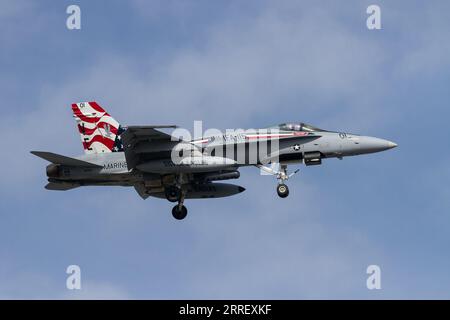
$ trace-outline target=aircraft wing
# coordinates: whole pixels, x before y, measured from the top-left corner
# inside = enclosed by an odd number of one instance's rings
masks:
[[[160,128],[176,128],[176,126],[171,125],[169,126],[128,126],[125,132],[121,136],[127,163],[129,169],[134,168],[140,163],[146,160],[164,158],[170,157],[170,153],[173,146],[180,142],[180,139],[174,137],[157,129]]]

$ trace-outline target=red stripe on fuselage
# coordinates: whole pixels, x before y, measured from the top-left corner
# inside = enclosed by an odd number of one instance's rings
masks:
[[[286,137],[290,137],[294,135],[292,134],[286,134],[272,135],[268,134],[270,135],[262,135],[250,136],[246,136],[247,139],[252,139],[269,138],[275,138]]]

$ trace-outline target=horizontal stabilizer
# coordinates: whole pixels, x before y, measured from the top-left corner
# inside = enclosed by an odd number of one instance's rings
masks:
[[[76,188],[80,186],[79,184],[73,183],[61,183],[49,182],[45,187],[45,189],[49,190],[64,191]]]
[[[69,157],[49,152],[35,151],[31,151],[32,154],[35,155],[52,163],[57,164],[69,166],[88,167],[101,167],[101,166],[88,162]]]

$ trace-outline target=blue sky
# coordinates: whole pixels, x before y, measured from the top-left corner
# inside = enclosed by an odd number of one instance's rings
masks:
[[[289,299],[316,298],[450,298],[449,167],[450,153],[447,145],[450,90],[450,23],[447,18],[450,6],[446,1],[259,1],[16,1],[0,0],[0,95],[2,102],[3,149],[0,188],[0,298],[157,298],[285,298]],[[287,121],[303,121],[320,127],[375,136],[395,141],[400,147],[380,154],[326,161],[319,167],[303,168],[289,183],[291,193],[288,199],[279,199],[275,192],[276,180],[250,168],[243,169],[239,183],[248,190],[231,198],[188,202],[189,218],[177,223],[170,215],[171,203],[157,199],[142,200],[131,188],[84,188],[62,193],[45,191],[45,162],[29,154],[29,150],[46,150],[69,155],[81,155],[82,149],[70,109],[71,102],[96,100],[123,124],[177,124],[191,129],[195,120],[203,120],[205,128],[257,128]],[[67,265],[78,264],[82,272],[82,291],[68,291],[65,287]],[[370,291],[366,289],[366,267],[372,263],[382,267],[382,289]],[[378,3],[382,11],[382,30],[370,31],[366,28],[366,7]],[[66,28],[66,6],[77,3],[81,8],[82,30],[70,31]]]

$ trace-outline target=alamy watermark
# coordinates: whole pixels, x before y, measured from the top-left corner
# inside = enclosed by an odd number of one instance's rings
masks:
[[[66,273],[69,275],[66,280],[66,288],[69,290],[81,290],[81,268],[77,265],[69,265],[66,270]]]
[[[66,25],[67,29],[72,30],[80,30],[81,28],[81,10],[79,6],[77,5],[69,5],[66,10],[66,13],[69,14],[66,21]]]
[[[369,30],[380,30],[381,28],[381,10],[379,6],[377,5],[370,5],[369,7],[368,5],[366,12],[369,16],[366,21],[366,25]]]
[[[381,289],[381,268],[377,265],[369,265],[366,270],[366,272],[369,276],[366,281],[366,283],[367,289],[372,290],[376,289],[379,290]]]
[[[203,164],[216,165],[227,164],[231,163],[238,165],[249,165],[264,164],[278,162],[278,153],[273,151],[278,151],[280,146],[279,141],[280,137],[290,135],[294,136],[299,133],[293,132],[282,132],[278,128],[256,129],[227,129],[223,131],[214,128],[203,131],[202,126],[202,121],[195,121],[193,135],[189,130],[182,128],[175,129],[172,133],[172,141],[177,142],[174,146],[171,153],[171,161],[177,165],[199,165]]]

